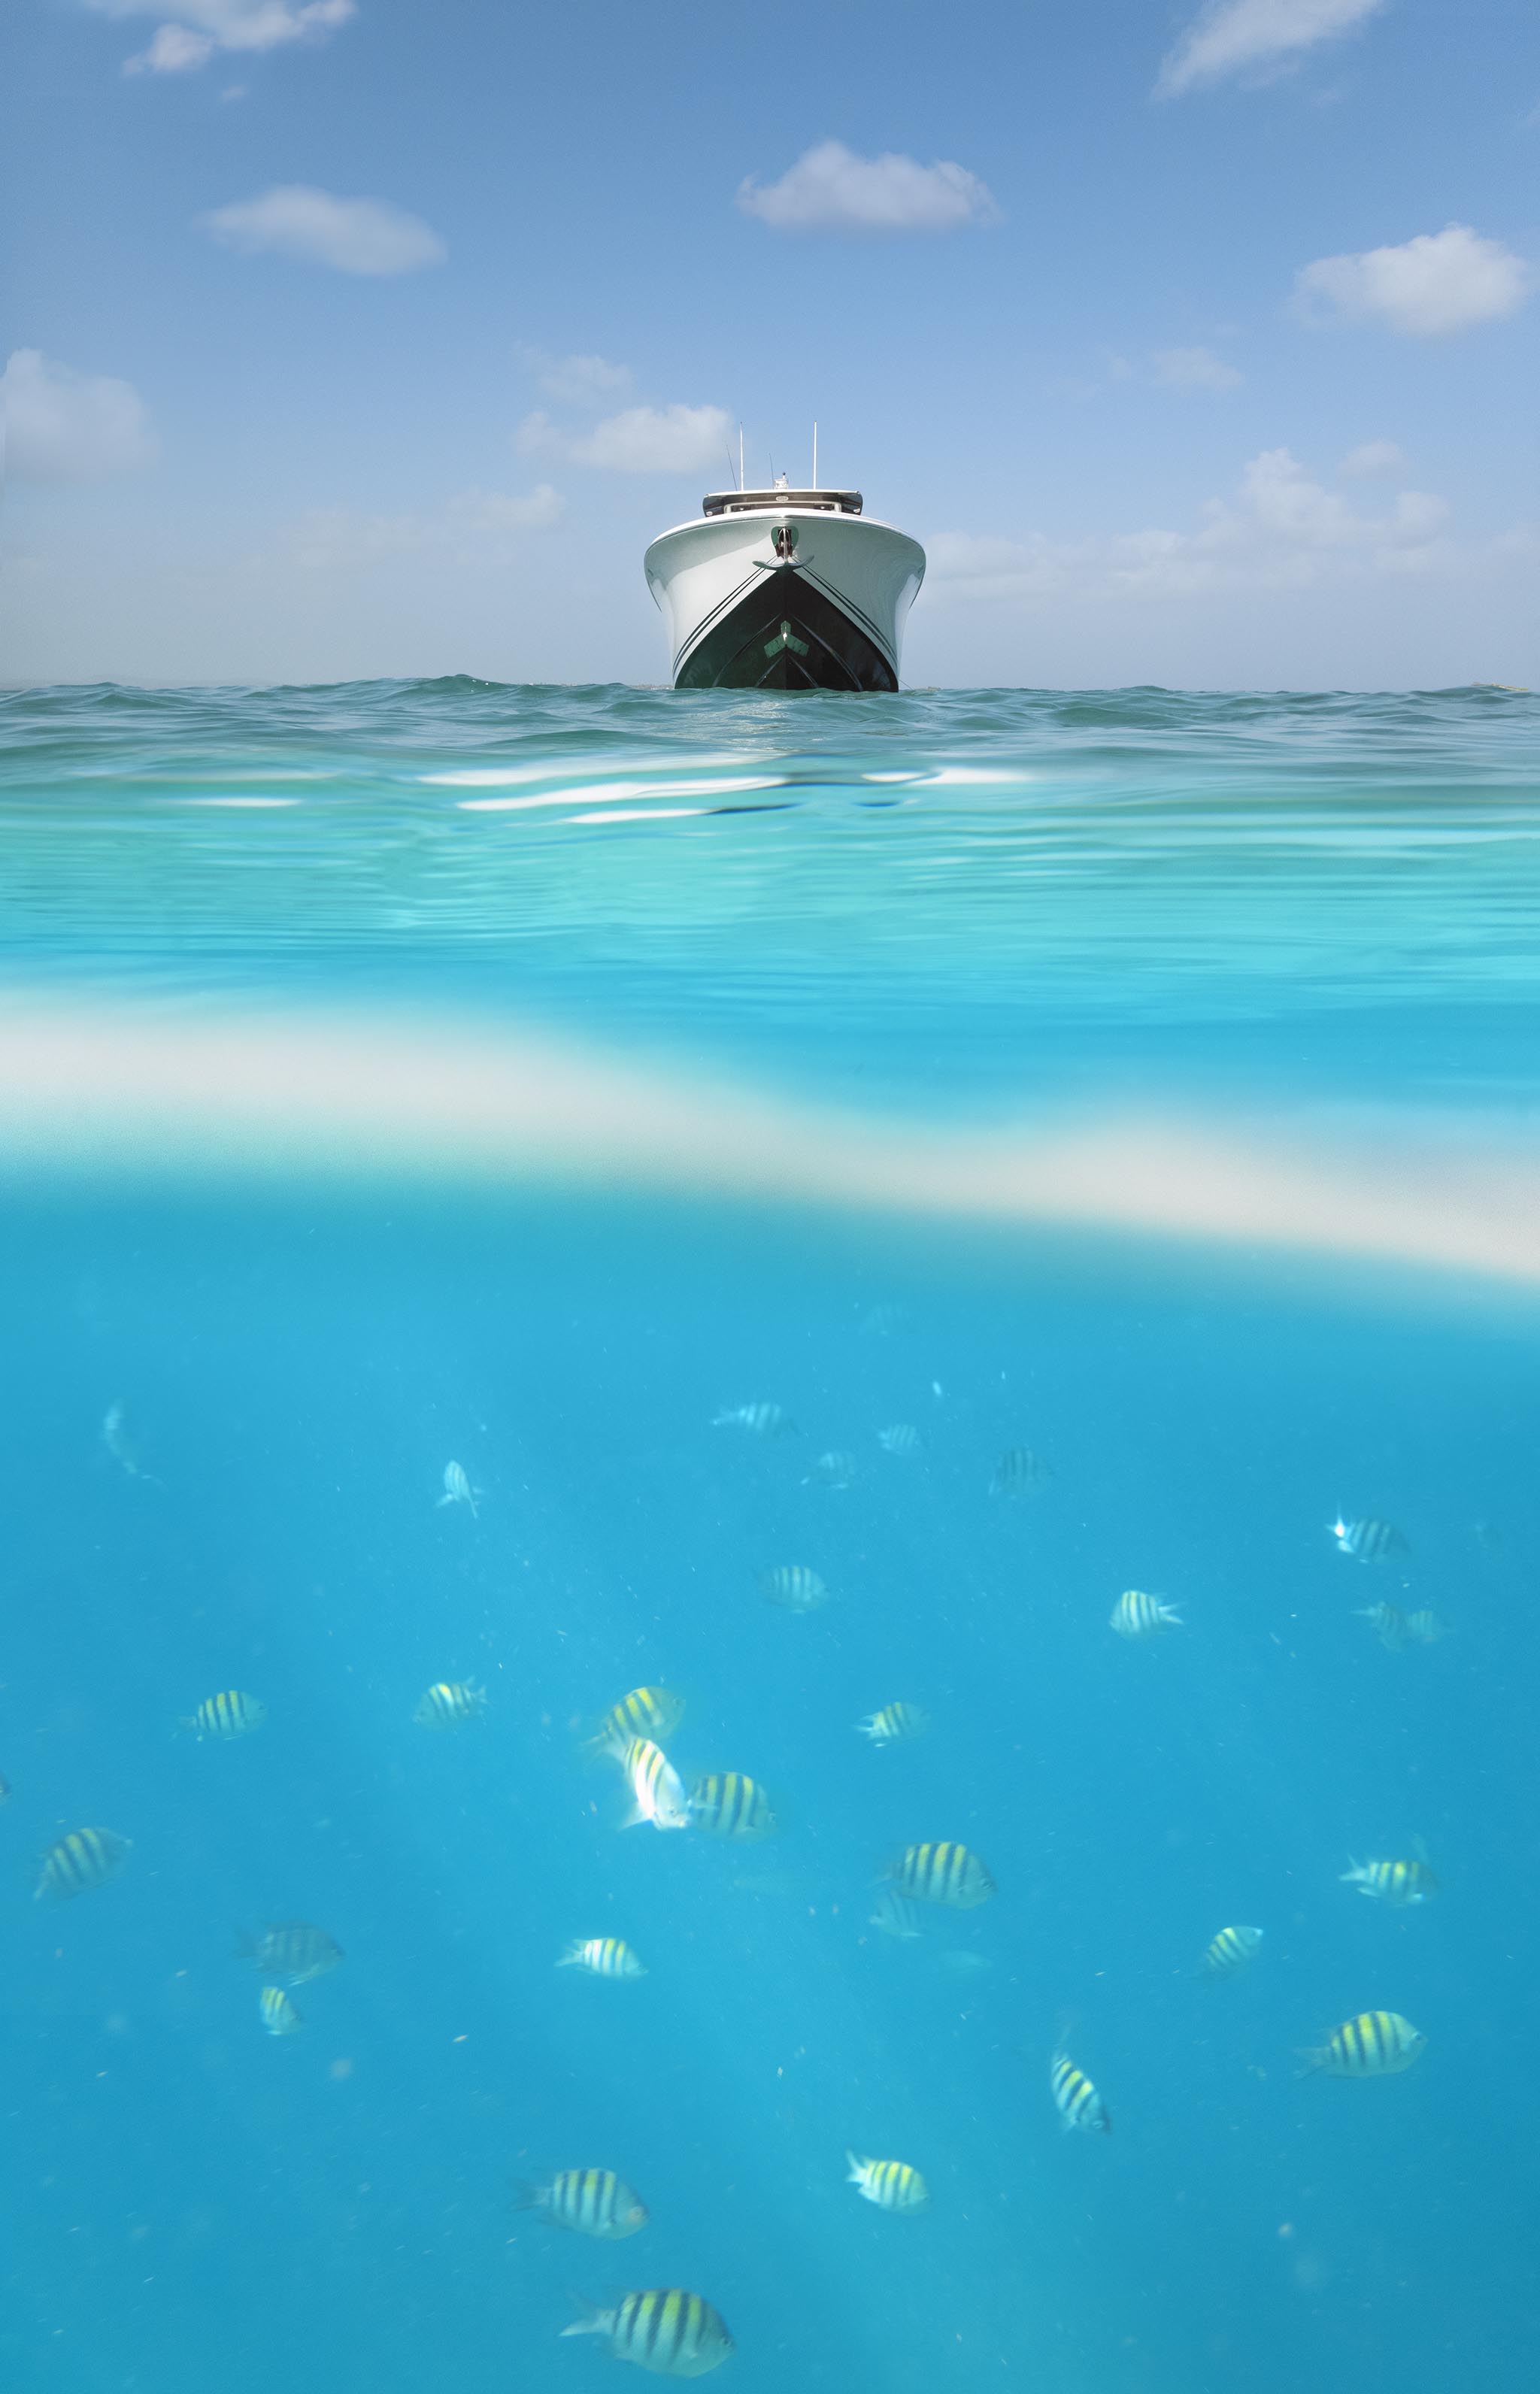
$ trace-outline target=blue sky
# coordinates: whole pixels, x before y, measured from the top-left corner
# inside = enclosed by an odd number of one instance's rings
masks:
[[[467,671],[507,679],[662,678],[663,639],[638,562],[646,541],[722,481],[742,419],[752,472],[806,472],[815,415],[823,469],[927,544],[932,568],[908,636],[910,682],[1365,686],[1536,679],[1540,19],[1531,0],[1139,0],[748,9],[442,0],[12,0],[0,119],[8,475],[0,536],[0,677],[174,681]]]

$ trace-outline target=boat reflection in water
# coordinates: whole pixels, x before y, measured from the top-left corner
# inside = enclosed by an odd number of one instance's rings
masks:
[[[706,495],[701,518],[666,531],[651,544],[643,559],[649,585],[668,624],[674,687],[897,691],[903,625],[925,572],[924,548],[907,534],[863,515],[859,491],[789,487],[783,474],[770,489],[739,489]]]

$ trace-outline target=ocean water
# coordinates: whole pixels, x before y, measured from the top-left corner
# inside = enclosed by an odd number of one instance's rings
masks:
[[[0,1061],[5,1555],[0,2383],[20,2394],[575,2389],[609,2382],[605,2345],[559,2331],[626,2288],[696,2289],[731,2327],[723,2387],[1085,2394],[1519,2394],[1537,2374],[1535,1572],[1540,1549],[1537,702],[1490,689],[1379,698],[942,692],[868,701],[514,689],[461,681],[251,692],[47,691],[1,698]],[[752,1773],[778,1820],[761,1843],[623,1827],[622,1773],[582,1749],[607,1707],[643,1683],[685,1698],[668,1749],[681,1774]],[[879,1874],[910,1844],[949,1839],[980,1855],[998,1891],[896,1940],[873,1922]],[[515,2206],[514,2185],[583,2166],[617,2170],[651,2212],[625,2243],[593,2242]],[[342,1966],[293,1991],[298,2032],[265,2035],[241,1934],[304,1919],[336,1938]],[[1337,2023],[1384,2008],[1428,2039],[1410,2070],[1372,2081],[1300,2070]],[[68,1901],[33,1900],[46,1849],[86,1823],[133,1841],[120,1873]],[[929,2206],[889,2216],[846,2184],[848,2150],[921,2170]],[[1395,1910],[1341,1883],[1351,1861],[1421,1859],[1441,1891]],[[1047,2081],[1060,2045],[1097,2084],[1112,2133],[1064,2131]],[[204,1699],[234,1688],[267,1704],[263,1726],[230,1743],[178,1731]],[[615,1984],[554,1965],[584,1937],[624,1937],[648,1975]],[[485,1689],[482,1717],[438,1733],[413,1717],[435,1681]],[[1124,1589],[1159,1594],[1182,1624],[1136,1642],[1110,1625]],[[804,1614],[767,1602],[760,1575],[791,1563],[818,1573],[829,1600]],[[1223,1983],[1199,1970],[1218,1929],[1263,1927],[1257,1959]],[[925,1709],[925,1735],[878,1751],[854,1725],[895,1699]],[[1333,1522],[1389,1522],[1405,1542],[1376,1562],[1339,1551]],[[1022,1494],[991,1493],[1002,1454],[1026,1447],[1045,1468]],[[760,1404],[790,1417],[776,1436],[717,1416]],[[1447,1634],[1377,1636],[1379,1604]],[[454,1461],[477,1503],[440,1503]]]

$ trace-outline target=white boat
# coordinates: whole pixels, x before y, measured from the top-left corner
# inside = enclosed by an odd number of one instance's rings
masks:
[[[791,489],[783,474],[770,488],[721,491],[704,497],[702,517],[667,530],[651,544],[643,559],[647,579],[668,627],[674,687],[683,689],[715,688],[897,691],[902,631],[926,568],[921,545],[894,528],[863,515],[861,492],[819,488]]]

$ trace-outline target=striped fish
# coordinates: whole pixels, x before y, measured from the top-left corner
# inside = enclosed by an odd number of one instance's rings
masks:
[[[908,1424],[894,1424],[879,1431],[877,1437],[879,1444],[889,1454],[902,1458],[913,1458],[923,1452],[923,1440],[916,1427]]]
[[[573,1940],[559,1958],[557,1966],[574,1966],[603,1979],[634,1980],[646,1974],[645,1967],[626,1942],[615,1938]]]
[[[995,1882],[981,1859],[961,1843],[946,1841],[908,1846],[887,1874],[901,1893],[916,1900],[960,1910],[976,1908],[996,1894]]]
[[[446,1730],[480,1717],[488,1707],[485,1691],[469,1682],[435,1683],[425,1691],[414,1712],[414,1719],[419,1725],[435,1730]]]
[[[1204,1975],[1213,1980],[1234,1977],[1254,1960],[1261,1948],[1265,1933],[1261,1928],[1250,1927],[1225,1927],[1216,1935],[1204,1952],[1201,1967]]]
[[[644,1686],[629,1691],[613,1705],[588,1743],[590,1752],[612,1754],[618,1759],[634,1738],[646,1738],[663,1743],[678,1730],[685,1710],[685,1700],[664,1687]]]
[[[1302,2052],[1306,2073],[1318,2070],[1333,2076],[1362,2078],[1400,2073],[1411,2067],[1426,2047],[1428,2039],[1402,2016],[1394,2011],[1377,2010],[1362,2013],[1336,2028],[1323,2045]]]
[[[559,2172],[546,2186],[520,2185],[514,2191],[518,2208],[540,2212],[555,2225],[597,2239],[618,2242],[634,2234],[648,2223],[649,2213],[634,2190],[612,2170],[576,2169]]]
[[[303,2018],[286,1992],[278,1985],[268,1985],[261,1989],[258,1999],[259,2014],[262,2027],[269,2035],[282,2037],[297,2033],[303,2026]]]
[[[624,1826],[650,1822],[658,1830],[682,1830],[690,1825],[690,1807],[681,1780],[661,1748],[648,1739],[633,1739],[620,1758],[633,1797]]]
[[[437,1501],[438,1508],[462,1505],[467,1507],[474,1519],[478,1517],[477,1498],[482,1492],[472,1487],[466,1470],[458,1462],[453,1460],[445,1466],[442,1477],[443,1492]]]
[[[1369,1518],[1348,1521],[1340,1515],[1329,1527],[1339,1552],[1364,1561],[1381,1561],[1392,1555],[1410,1553],[1409,1542],[1396,1526],[1383,1519]]]
[[[563,2336],[596,2335],[605,2336],[615,2358],[634,2362],[652,2374],[682,2378],[704,2376],[725,2361],[734,2350],[733,2340],[720,2314],[701,2295],[682,2289],[656,2289],[623,2294],[612,2308],[595,2308],[559,2333]]]
[[[768,1439],[796,1433],[796,1425],[786,1411],[777,1403],[758,1401],[723,1409],[714,1416],[713,1427],[735,1427],[753,1438]]]
[[[928,1717],[923,1709],[901,1700],[891,1703],[856,1724],[858,1730],[877,1745],[911,1740],[922,1735],[928,1727]]]
[[[48,1849],[42,1859],[40,1877],[33,1897],[64,1900],[104,1885],[121,1871],[130,1848],[130,1841],[107,1829],[88,1825],[70,1833]]]
[[[1340,1879],[1340,1883],[1353,1885],[1361,1894],[1396,1908],[1406,1908],[1426,1902],[1438,1895],[1441,1884],[1427,1863],[1417,1859],[1373,1860],[1362,1865],[1352,1864]]]
[[[1185,1625],[1178,1612],[1160,1598],[1142,1590],[1130,1589],[1121,1595],[1110,1617],[1110,1626],[1125,1638],[1137,1641],[1151,1638],[1172,1627]]]
[[[1387,1602],[1381,1601],[1372,1606],[1358,1609],[1356,1616],[1368,1620],[1383,1646],[1389,1651],[1400,1652],[1404,1647],[1408,1627],[1407,1622],[1398,1608]]]
[[[237,1947],[238,1957],[253,1960],[269,1977],[298,1985],[322,1976],[339,1966],[344,1958],[342,1950],[325,1930],[308,1922],[300,1921],[269,1925],[255,1940],[242,1935]]]
[[[1404,1626],[1406,1637],[1415,1643],[1428,1645],[1438,1642],[1451,1633],[1448,1626],[1433,1609],[1423,1606],[1407,1616]]]
[[[1029,1448],[1012,1448],[1001,1456],[989,1485],[989,1495],[996,1497],[1014,1497],[1035,1493],[1046,1485],[1052,1477],[1051,1467]]]
[[[869,1923],[898,1940],[915,1940],[922,1934],[921,1916],[915,1904],[892,1888],[886,1888],[877,1896]]]
[[[866,2159],[848,2151],[848,2181],[857,2186],[862,2197],[884,2210],[900,2214],[923,2209],[930,2202],[928,2187],[919,2172],[907,2164],[896,2161]]]
[[[191,1717],[184,1717],[179,1726],[201,1741],[211,1738],[228,1743],[259,1729],[268,1718],[268,1708],[261,1700],[240,1690],[226,1690],[205,1700]]]
[[[709,1835],[741,1841],[756,1841],[774,1834],[778,1823],[765,1788],[739,1771],[708,1775],[697,1782],[690,1793],[689,1810],[691,1821]]]
[[[768,1601],[796,1613],[807,1613],[828,1601],[830,1591],[822,1577],[809,1567],[801,1564],[783,1564],[758,1574],[758,1585]]]
[[[822,1454],[815,1463],[809,1478],[833,1491],[844,1491],[852,1484],[858,1474],[857,1457],[848,1452],[836,1450]]]
[[[1050,2084],[1053,2099],[1065,2129],[1095,2133],[1111,2133],[1111,2115],[1091,2079],[1060,2049],[1053,2055],[1050,2066]]]

